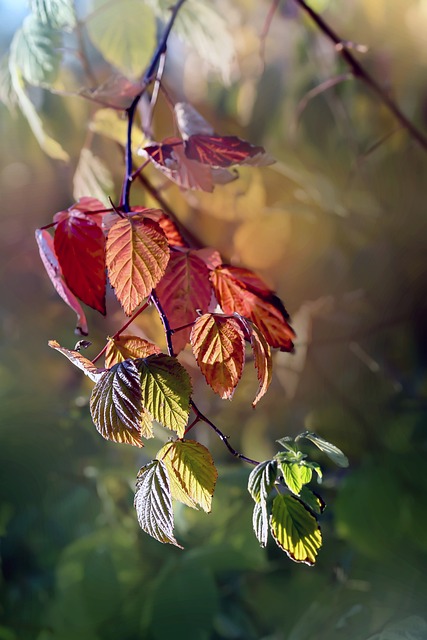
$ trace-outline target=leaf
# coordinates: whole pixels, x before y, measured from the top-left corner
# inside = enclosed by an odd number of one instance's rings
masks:
[[[307,439],[317,446],[320,450],[326,454],[337,466],[344,468],[348,467],[349,463],[348,459],[345,455],[339,448],[332,444],[327,441],[313,432],[306,431],[297,436],[296,440],[303,438]]]
[[[277,495],[273,501],[272,514],[270,518],[270,526],[272,534],[278,546],[284,550],[290,558],[297,562],[305,563],[312,566],[316,560],[317,553],[322,544],[322,538],[319,526],[315,518],[303,504],[297,499],[292,496],[282,495]]]
[[[191,135],[195,134],[214,135],[214,129],[189,102],[179,102],[175,104],[174,109],[175,116],[178,128],[181,135],[184,140],[188,139]]]
[[[9,67],[12,85],[16,95],[20,109],[25,118],[40,146],[44,151],[48,155],[54,159],[65,161],[69,161],[69,156],[57,141],[48,135],[44,129],[42,121],[37,112],[36,108],[29,98],[25,90],[25,84],[21,73],[11,56],[9,63]]]
[[[188,158],[184,152],[183,141],[179,138],[167,138],[160,144],[155,144],[144,147],[143,151],[158,170],[159,170],[169,179],[177,184],[183,189],[198,190],[209,192],[213,192],[213,183],[212,172],[210,168]]]
[[[179,437],[183,437],[188,418],[190,396],[192,391],[191,380],[186,370],[176,359],[162,354],[150,356],[144,359],[139,359],[134,361],[141,374],[142,406],[154,419],[167,428],[176,431]]]
[[[107,237],[106,258],[109,278],[118,299],[127,315],[131,315],[144,298],[148,296],[164,275],[169,259],[169,250],[165,235],[158,224],[138,214],[120,220],[111,227]]]
[[[11,75],[9,67],[9,54],[7,53],[0,58],[0,101],[8,108],[11,113],[13,113],[17,104],[17,97],[13,87]]]
[[[208,514],[211,510],[212,499],[218,474],[209,450],[198,442],[191,440],[179,440],[173,443],[168,443],[157,453],[157,458],[162,460],[167,468],[171,484],[172,497],[195,509],[198,505]]]
[[[254,362],[259,383],[257,394],[252,404],[254,408],[258,402],[266,393],[271,382],[272,376],[272,361],[270,348],[264,336],[255,324],[242,318],[242,319],[247,330],[254,357]]]
[[[101,159],[93,154],[91,149],[83,148],[80,153],[78,164],[73,179],[73,198],[78,199],[88,193],[105,205],[110,206],[108,196],[113,196],[114,183],[110,172]]]
[[[197,256],[197,252],[189,250],[181,251],[171,251],[171,256],[164,276],[156,288],[156,292],[171,327],[175,329],[193,322],[199,317],[199,310],[203,313],[208,311],[212,293],[212,288],[209,278],[209,270],[203,261]],[[175,354],[180,352],[189,341],[191,326],[175,333],[172,337],[172,342]]]
[[[91,40],[107,61],[117,68],[128,78],[137,79],[142,74],[149,62],[156,44],[156,25],[153,13],[149,7],[140,0],[122,0],[118,2],[97,2],[95,11],[86,19],[86,26],[88,34]]]
[[[134,99],[141,91],[141,87],[140,83],[134,82],[123,76],[122,74],[115,72],[108,77],[102,84],[95,88],[90,88],[84,87],[79,90],[77,95],[82,96],[97,103],[113,109],[123,110],[130,107]]]
[[[262,500],[259,504],[258,501],[254,506],[252,522],[254,531],[257,538],[259,542],[261,547],[266,547],[268,539],[268,516],[266,502]]]
[[[127,138],[127,122],[119,112],[111,108],[102,108],[95,112],[89,124],[90,131],[104,136],[125,147]],[[132,131],[132,139],[137,131]]]
[[[317,494],[309,489],[307,486],[303,486],[301,490],[299,495],[299,499],[312,511],[316,514],[322,514],[326,506],[326,505],[322,498]]]
[[[264,462],[259,463],[251,472],[248,479],[248,490],[255,502],[259,503],[267,500],[268,495],[275,483],[277,475],[277,462],[274,460],[269,460]]]
[[[106,281],[105,276],[105,239],[102,229],[92,220],[79,211],[72,210],[56,226],[54,241],[55,250],[66,282],[70,289],[81,301],[105,315],[106,311],[105,302]]]
[[[169,480],[166,468],[163,462],[158,460],[154,460],[149,463],[140,469],[137,479],[134,503],[140,527],[151,536],[160,542],[165,543],[170,543],[182,549],[176,540],[173,534],[174,522],[171,497]]]
[[[132,214],[139,213],[143,214],[144,217],[157,222],[165,234],[169,245],[177,247],[186,247],[186,243],[182,237],[175,222],[160,209],[156,209],[144,207],[132,207],[131,210]]]
[[[19,69],[24,79],[29,83],[36,86],[51,86],[58,73],[60,57],[58,53],[60,45],[59,33],[46,24],[39,21],[35,15],[31,14],[24,19],[22,27],[16,32],[11,44],[10,52],[11,64]]]
[[[105,372],[105,369],[100,369],[95,366],[93,362],[83,356],[80,352],[64,348],[55,340],[48,340],[48,346],[60,352],[71,361],[74,365],[80,369],[94,382],[98,382]]]
[[[287,321],[288,315],[281,301],[253,272],[241,268],[223,265],[211,272],[211,279],[216,297],[223,311],[228,314],[237,313],[249,319],[256,324],[270,346],[279,348],[284,351],[292,351],[295,334]]]
[[[282,461],[279,466],[286,484],[290,491],[295,494],[298,495],[305,484],[309,483],[312,477],[312,470],[303,464]]]
[[[93,389],[90,401],[90,408],[92,419],[98,431],[105,438],[120,443],[126,443],[135,446],[142,447],[141,434],[141,426],[143,419],[141,384],[141,378],[140,373],[134,361],[128,360],[116,365],[105,373]],[[146,438],[152,436],[145,433]]]
[[[45,24],[55,29],[73,29],[76,25],[76,16],[75,16],[73,0],[30,0],[30,6],[32,12],[42,24]]]
[[[241,377],[245,360],[245,344],[243,332],[237,320],[216,314],[204,314],[196,320],[191,332],[190,340],[197,363],[208,384],[222,399],[230,399]]]
[[[74,310],[77,316],[77,324],[75,332],[81,335],[88,335],[88,330],[87,321],[83,310],[78,300],[68,287],[65,281],[55,252],[53,239],[47,230],[43,230],[37,229],[35,234],[42,262],[51,281],[57,292],[67,305]]]
[[[122,334],[117,338],[108,338],[108,343],[105,355],[105,364],[106,368],[110,368],[116,364],[125,360],[129,359],[144,358],[150,355],[160,353],[160,349],[154,344],[140,337],[126,334]]]
[[[185,143],[185,155],[191,160],[196,161],[204,165],[226,168],[238,164],[243,164],[250,158],[257,156],[261,156],[266,153],[263,147],[253,145],[235,136],[224,136],[196,134],[190,136]]]

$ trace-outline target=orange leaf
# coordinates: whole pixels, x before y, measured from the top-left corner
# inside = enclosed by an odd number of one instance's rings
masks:
[[[131,207],[131,213],[142,213],[145,217],[157,222],[165,234],[169,245],[176,246],[185,247],[186,244],[179,231],[175,223],[160,209],[155,209],[140,207]]]
[[[272,360],[270,347],[263,334],[254,323],[242,318],[253,352],[255,366],[259,383],[257,394],[252,404],[254,408],[266,392],[271,382],[272,374]]]
[[[173,329],[192,323],[199,315],[198,311],[207,312],[211,298],[212,292],[208,269],[204,262],[196,255],[196,251],[186,250],[188,251],[171,251],[171,257],[165,275],[156,288],[156,293]],[[174,350],[177,353],[185,347],[189,340],[191,326],[175,333],[172,338]]]
[[[122,218],[111,227],[107,239],[107,254],[106,258],[109,278],[118,299],[127,315],[131,315],[144,298],[148,296],[164,275],[169,259],[169,249],[165,235],[158,224],[138,214],[130,217]]]
[[[216,314],[205,314],[197,319],[192,329],[190,338],[195,358],[200,369],[210,387],[224,399],[231,398],[242,374],[245,358],[245,346],[244,335],[239,323],[235,318],[231,318]]]
[[[211,279],[217,300],[224,312],[228,314],[237,313],[253,321],[261,331],[270,346],[278,348],[283,351],[292,351],[295,334],[292,328],[287,321],[289,317],[281,301],[256,274],[248,270],[230,266],[221,266],[211,272]]]
[[[160,349],[154,344],[140,337],[126,334],[122,334],[117,338],[109,338],[107,349],[105,355],[105,367],[109,369],[114,365],[127,359],[144,358],[150,355],[161,353]]]

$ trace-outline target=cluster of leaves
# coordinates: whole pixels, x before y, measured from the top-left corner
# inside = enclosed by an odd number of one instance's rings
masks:
[[[269,286],[251,270],[227,263],[214,248],[193,246],[183,225],[168,210],[130,205],[131,186],[149,164],[183,190],[213,191],[214,187],[236,179],[239,165],[264,166],[274,162],[262,147],[233,136],[217,135],[211,125],[187,102],[173,104],[173,120],[179,135],[158,141],[136,108],[154,81],[149,107],[151,121],[159,87],[165,93],[168,103],[172,103],[161,77],[167,41],[174,22],[178,25],[184,0],[177,1],[155,49],[155,2],[95,3],[94,11],[84,21],[78,20],[71,0],[33,0],[31,13],[13,39],[9,61],[10,78],[18,99],[42,147],[54,158],[67,159],[60,145],[47,136],[25,91],[25,83],[55,89],[60,65],[57,53],[61,39],[67,31],[82,36],[83,23],[92,44],[116,69],[103,85],[79,91],[80,95],[126,113],[125,172],[119,204],[108,207],[93,193],[92,184],[99,185],[102,165],[94,163],[88,148],[82,151],[75,176],[85,188],[69,208],[54,214],[53,222],[35,232],[42,261],[58,294],[77,314],[77,334],[88,335],[88,326],[82,303],[105,315],[108,281],[128,320],[107,342],[100,354],[91,361],[79,353],[86,341],[80,341],[74,350],[65,349],[53,340],[48,345],[62,353],[95,382],[90,401],[91,416],[99,433],[110,441],[143,447],[143,438],[153,438],[153,421],[175,433],[176,440],[167,444],[139,472],[134,503],[141,528],[157,540],[175,544],[172,498],[192,507],[210,511],[217,474],[210,452],[197,441],[184,438],[197,422],[204,422],[215,430],[232,454],[256,465],[248,487],[255,500],[254,528],[260,544],[265,547],[268,527],[267,496],[281,475],[291,496],[280,494],[274,499],[270,525],[275,540],[295,561],[313,563],[321,540],[316,518],[322,511],[321,501],[306,488],[314,469],[320,476],[320,468],[286,440],[281,441],[287,451],[260,465],[233,450],[223,433],[199,411],[194,401],[190,376],[176,356],[190,344],[197,364],[208,385],[222,398],[230,400],[241,378],[246,358],[246,342],[251,347],[259,384],[253,404],[254,408],[269,388],[272,372],[271,348],[292,353],[294,334],[284,305]],[[168,353],[138,336],[123,331],[150,304],[154,305],[164,326]],[[144,141],[136,149],[132,143],[137,116]],[[144,20],[144,44],[141,52],[139,18]],[[96,362],[105,352],[105,368],[97,368]],[[78,52],[89,67],[83,47]],[[199,0],[188,0],[188,6],[197,6]]]

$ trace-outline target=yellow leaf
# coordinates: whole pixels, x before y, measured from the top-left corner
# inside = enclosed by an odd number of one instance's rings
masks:
[[[271,532],[278,546],[284,550],[290,558],[297,562],[313,565],[316,560],[317,553],[322,544],[322,537],[320,529],[316,519],[301,502],[292,496],[286,495],[277,495],[273,502],[272,514],[270,520]]]
[[[106,368],[110,368],[114,365],[127,359],[144,358],[150,355],[160,353],[160,349],[154,344],[140,337],[126,334],[122,334],[117,338],[109,338],[109,340],[105,356],[105,364]]]

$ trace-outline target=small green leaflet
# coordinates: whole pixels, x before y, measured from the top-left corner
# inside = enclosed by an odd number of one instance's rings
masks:
[[[167,470],[165,465],[162,461],[154,460],[149,463],[140,469],[137,479],[134,505],[137,512],[138,521],[142,529],[151,536],[162,543],[169,543],[181,548],[173,534],[174,522],[170,486]]]
[[[316,494],[310,490],[307,486],[303,486],[299,494],[299,499],[314,513],[320,515],[324,510],[326,505],[322,499]]]
[[[123,0],[112,2],[99,0],[95,3],[95,10],[86,20],[86,26],[90,39],[107,61],[121,71],[127,78],[138,79],[148,65],[156,44],[156,24],[154,15],[151,9],[142,0]]]
[[[258,464],[251,472],[248,479],[248,490],[252,497],[256,503],[265,502],[270,491],[275,484],[277,473],[277,462],[274,460],[269,460]]]
[[[19,68],[24,79],[30,84],[37,86],[51,86],[56,78],[59,67],[60,57],[59,51],[60,45],[60,38],[59,33],[46,24],[41,23],[34,15],[29,15],[25,19],[21,28],[16,33],[12,41],[10,57],[11,65]]]
[[[31,0],[30,5],[32,13],[37,17],[40,22],[56,29],[61,29],[72,30],[76,25],[76,19],[73,0]]]
[[[163,461],[166,466],[170,480],[172,497],[193,508],[197,508],[198,504],[206,512],[210,512],[213,495],[218,474],[209,450],[198,442],[191,440],[179,440],[173,443],[168,443],[157,453],[157,458]]]
[[[106,372],[93,389],[90,401],[91,416],[97,429],[104,438],[120,443],[126,443],[136,446],[142,447],[141,434],[141,425],[143,421],[143,410],[141,404],[141,389],[140,374],[133,360],[127,360],[114,366]],[[147,433],[147,425],[144,421],[145,431],[144,435],[149,438],[153,434]]]
[[[272,534],[278,546],[284,550],[290,558],[297,562],[301,562],[311,565],[315,564],[317,553],[322,544],[322,538],[319,526],[315,518],[305,506],[296,497],[285,495],[277,495],[273,501],[272,514],[270,518],[270,526]]]
[[[280,469],[282,473],[284,481],[291,492],[297,495],[299,494],[303,486],[311,481],[312,475],[312,469],[303,462],[299,463],[293,462],[280,462]]]
[[[345,455],[339,448],[332,444],[327,441],[313,432],[306,431],[297,436],[296,440],[304,438],[310,441],[315,445],[323,452],[338,466],[345,468],[349,466],[349,462],[348,459]]]
[[[135,364],[141,375],[142,405],[154,419],[164,426],[177,432],[179,437],[183,437],[188,418],[190,397],[192,391],[191,380],[187,372],[177,359],[163,354],[149,356],[144,359],[135,359]]]

